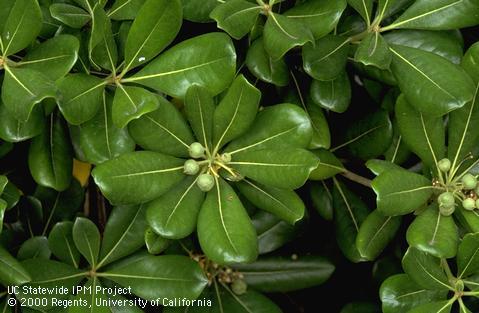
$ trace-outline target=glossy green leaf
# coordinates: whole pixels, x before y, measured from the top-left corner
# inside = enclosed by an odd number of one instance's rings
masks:
[[[146,216],[146,208],[144,204],[139,206],[123,206],[115,207],[109,217],[105,228],[99,256],[99,260],[97,268],[108,264],[131,254],[144,246],[144,240],[143,235],[147,227],[145,216]]]
[[[223,288],[228,290],[229,295],[221,294],[221,301],[219,305],[223,311],[227,310],[232,313],[246,313],[250,312],[267,313],[280,313],[281,311],[279,307],[275,303],[265,296],[260,293],[253,291],[248,291],[244,294],[239,296],[235,294],[228,288]]]
[[[101,107],[106,82],[94,76],[78,73],[80,74],[70,74],[58,81],[58,85],[61,96],[58,102],[58,106],[63,115],[68,122],[73,125],[79,125],[93,118]]]
[[[161,236],[156,234],[151,228],[147,228],[144,235],[144,239],[147,249],[150,254],[152,254],[156,255],[161,253],[168,248],[171,242],[170,240]]]
[[[369,260],[373,260],[377,258],[388,244],[395,236],[401,224],[401,217],[389,217],[382,215],[377,209],[376,211],[371,212],[361,225],[356,240],[356,245],[361,256]]]
[[[393,73],[397,80],[399,85],[407,100],[418,110],[425,113],[436,116],[441,116],[455,109],[462,107],[468,102],[472,100],[474,93],[474,85],[462,68],[433,53],[414,48],[394,45],[390,47],[393,57],[391,68]]]
[[[378,0],[377,15],[381,16],[381,20],[382,20],[391,16],[395,14],[403,9],[409,5],[412,1],[410,0]]]
[[[237,156],[233,156],[233,160],[229,164],[242,175],[250,178],[262,184],[268,185],[279,188],[290,189],[295,189],[301,187],[305,182],[311,173],[318,165],[319,160],[315,155],[310,152],[303,149],[294,148],[286,149],[268,149],[248,151]]]
[[[340,312],[341,313],[381,313],[379,308],[376,304],[372,303],[364,302],[351,302],[344,306]]]
[[[89,309],[90,312],[101,313],[108,313],[112,312],[113,304],[111,309],[107,306],[103,304],[108,300],[109,293],[102,291],[102,285],[97,277],[91,277],[84,283],[83,288],[84,292],[80,291],[76,295],[72,296],[72,301],[78,301],[72,303],[80,303],[83,305],[74,305],[69,308],[68,313],[80,313],[85,312],[85,307]]]
[[[100,4],[96,4],[93,10],[92,19],[92,26],[90,39],[88,47],[88,55],[91,63],[96,70],[105,69],[114,73],[118,59],[118,49],[115,40],[111,22],[106,13]]]
[[[380,290],[380,296],[382,303],[382,309],[384,313],[393,313],[408,312],[419,305],[445,299],[447,292],[443,291],[429,290],[423,288],[418,285],[406,274],[399,274],[390,277],[382,283]]]
[[[289,81],[289,73],[287,65],[284,59],[273,60],[271,56],[265,51],[263,38],[261,37],[253,42],[248,50],[246,57],[246,65],[251,73],[259,79],[268,83],[271,83],[277,86],[286,86]]]
[[[8,16],[15,3],[15,0],[6,0],[2,2],[4,3],[0,9],[0,30],[3,30],[8,18]]]
[[[411,5],[405,12],[387,28],[400,28],[442,30],[447,29],[462,28],[472,26],[479,24],[479,3],[473,0],[465,0],[461,1],[453,0],[438,0],[433,2],[426,0],[418,0]]]
[[[73,158],[67,128],[64,121],[58,113],[52,113],[49,118],[49,122],[45,125],[42,133],[33,139],[29,150],[28,159],[28,164],[32,175],[35,181],[40,185],[54,189],[58,191],[62,191],[68,188],[70,184],[72,176]]]
[[[404,168],[402,168],[398,165],[389,161],[377,159],[371,159],[366,162],[366,167],[377,176],[384,172],[391,170],[401,170]]]
[[[479,58],[479,44],[477,43],[473,45],[466,51],[466,52],[462,61],[462,66],[473,80],[473,81],[476,85],[479,81],[479,66],[477,66]]]
[[[129,124],[128,130],[136,143],[145,149],[159,152],[179,157],[189,157],[188,146],[195,141],[190,128],[181,114],[174,105],[162,97],[155,96],[160,108],[152,112],[141,116],[140,118],[133,120]]]
[[[305,109],[310,118],[311,124],[313,131],[313,135],[308,149],[316,149],[320,148],[329,149],[331,145],[331,134],[329,128],[328,122],[324,113],[322,109],[316,105],[310,100],[305,104]]]
[[[301,22],[309,29],[310,29],[315,39],[318,39],[331,32],[336,26],[347,4],[345,0],[329,0],[325,1],[319,0],[309,1],[303,2],[286,11],[284,15],[290,19]]]
[[[458,221],[458,225],[463,226],[466,231],[471,233],[475,233],[479,232],[479,213],[475,211],[477,210],[471,211],[464,210],[462,209],[457,209],[459,210],[455,210],[454,215]]]
[[[98,229],[94,223],[88,219],[82,217],[78,217],[75,221],[72,230],[73,240],[78,250],[85,258],[91,266],[95,268],[97,264],[100,248],[100,234]]]
[[[17,119],[8,111],[3,103],[0,103],[0,138],[6,141],[11,142],[17,142],[24,141],[39,135],[42,131],[45,120],[43,109],[41,106],[35,106],[32,111],[27,121],[23,122]]]
[[[251,262],[255,260],[258,254],[258,249],[255,229],[253,227],[250,219],[240,200],[233,190],[222,178],[216,179],[215,187],[208,193],[199,213],[197,230],[198,234],[198,238],[202,249],[211,261],[221,264],[226,264],[242,262]]]
[[[213,127],[213,123],[214,113],[216,106],[212,96],[206,88],[197,85],[193,85],[187,91],[185,99],[185,112],[192,129],[198,141],[204,146],[206,150],[211,151],[212,149]]]
[[[109,17],[114,20],[134,20],[137,15],[144,4],[146,0],[116,0],[108,12]]]
[[[271,12],[268,15],[267,21],[265,25],[263,33],[264,47],[267,52],[272,58],[273,60],[277,60],[281,58],[290,50],[295,47],[304,45],[309,42],[313,42],[314,38],[312,33],[301,21],[289,18],[285,16]]]
[[[479,241],[478,243],[479,232],[474,234],[466,234],[460,244],[459,244],[457,256],[458,274],[458,278],[466,277],[476,273],[479,271],[479,255],[477,255],[479,250]]]
[[[149,61],[157,55],[167,46],[173,41],[180,29],[182,22],[182,13],[180,0],[146,0],[139,11],[130,29],[126,43],[125,50],[125,72],[140,65]]]
[[[129,78],[123,79],[122,82],[135,82],[165,93],[172,96],[183,98],[187,90],[191,85],[196,84],[205,87],[214,95],[218,94],[229,86],[235,75],[236,59],[236,55],[232,41],[226,34],[220,33],[210,33],[199,36],[184,41],[176,45],[156,58],[136,74]]]
[[[248,33],[253,27],[263,7],[245,0],[230,0],[218,6],[211,12],[210,17],[216,21],[218,28],[225,30],[229,35],[236,39],[240,39]]]
[[[118,128],[124,128],[129,122],[157,109],[160,105],[160,103],[157,96],[151,92],[145,89],[140,87],[124,86],[120,85],[118,89],[116,90],[113,102],[112,113],[113,124]]]
[[[412,151],[419,156],[424,163],[430,167],[434,168],[438,160],[442,159],[445,154],[445,131],[442,117],[433,117],[419,112],[413,108],[402,94],[397,100],[395,110],[399,129],[403,140]],[[452,138],[456,138],[458,134],[454,134]]]
[[[328,150],[324,149],[313,150],[313,152],[319,159],[319,163],[316,169],[312,171],[309,177],[312,180],[323,180],[332,177],[337,174],[345,171],[344,167],[340,161],[339,161],[335,155]]]
[[[69,221],[57,223],[52,229],[48,237],[48,241],[49,247],[52,252],[59,260],[63,262],[71,265],[78,269],[80,258],[80,253],[76,247],[74,242],[72,233],[73,227],[73,223]]]
[[[0,281],[4,286],[11,285],[20,285],[29,282],[31,279],[30,275],[16,259],[6,250],[0,245],[0,261],[2,265],[0,268]]]
[[[1,98],[6,108],[13,116],[21,121],[26,122],[30,116],[30,115],[36,104],[47,98],[55,98],[57,95],[57,90],[53,82],[49,80],[46,76],[39,72],[31,69],[23,68],[15,68],[5,67],[5,74],[2,89],[2,93]]]
[[[334,223],[337,243],[343,254],[352,262],[360,262],[365,260],[360,254],[356,245],[356,238],[358,234],[360,226],[368,216],[369,210],[365,203],[353,193],[344,185],[336,181],[333,191]]]
[[[196,299],[207,285],[207,280],[198,263],[185,256],[167,255],[169,256],[156,256],[146,255],[121,262],[116,264],[105,272],[100,275],[126,287],[131,287],[132,292],[136,295],[145,299],[151,300],[155,300],[159,298],[167,298],[171,299],[179,297],[189,299]]]
[[[241,193],[243,195],[254,205],[259,208],[273,214],[291,224],[294,224],[303,218],[305,213],[305,209],[303,201],[301,199],[294,191],[281,189],[273,187],[262,185],[252,181],[247,180],[243,180],[236,185]]]
[[[448,313],[451,311],[453,302],[449,301],[442,301],[440,302],[436,302],[423,304],[420,306],[414,308],[407,313]]]
[[[335,269],[334,265],[326,259],[316,256],[305,256],[297,258],[299,260],[293,260],[285,258],[271,257],[262,258],[255,262],[250,264],[238,264],[233,267],[244,275],[244,279],[247,284],[256,290],[263,292],[287,292],[306,288],[322,284],[329,279]]]
[[[423,288],[430,290],[447,290],[450,288],[447,277],[440,264],[441,260],[431,255],[411,247],[410,247],[404,256],[402,262],[403,269],[413,281]]]
[[[297,224],[293,226],[278,218],[276,216],[265,211],[260,210],[252,216],[252,222],[256,230],[258,241],[258,248],[259,254],[265,254],[276,250],[292,240],[297,233],[299,228]]]
[[[36,236],[30,238],[24,242],[23,242],[18,251],[17,255],[17,259],[20,261],[28,259],[38,258],[43,259],[49,259],[51,255],[51,250],[50,252],[48,240],[45,236]]]
[[[77,60],[79,47],[79,43],[76,37],[69,35],[59,35],[48,40],[39,45],[25,56],[19,64],[22,68],[26,68],[38,71],[50,79],[54,81],[65,76],[71,69]]]
[[[344,113],[348,108],[351,101],[351,85],[347,74],[345,71],[333,80],[327,81],[313,80],[310,90],[310,96],[314,103],[325,109],[338,113]]]
[[[49,8],[51,16],[55,19],[70,27],[75,28],[81,28],[89,22],[91,18],[89,13],[81,8],[65,3],[53,3]]]
[[[1,38],[2,56],[8,56],[16,53],[27,47],[37,36],[41,30],[42,22],[42,14],[37,0],[17,0],[13,6],[4,25]]]
[[[371,0],[347,0],[348,4],[354,8],[361,16],[368,25],[372,22],[372,17],[373,1]]]
[[[209,16],[212,10],[221,3],[216,0],[206,0],[199,2],[196,0],[181,0],[183,6],[183,10],[184,18],[189,21],[202,23],[206,22],[210,22],[211,20]]]
[[[204,192],[201,191],[196,184],[197,177],[187,176],[181,182],[174,186],[166,193],[157,199],[152,201],[147,204],[147,219],[150,226],[155,232],[165,238],[174,239],[180,239],[188,236],[195,230],[196,226],[198,213],[204,198]]]
[[[3,228],[3,224],[4,216],[7,206],[7,202],[5,200],[1,199],[0,200],[0,233],[2,232]]]
[[[314,207],[321,217],[330,222],[333,218],[333,201],[332,194],[329,187],[323,182],[312,183],[310,186],[310,196]]]
[[[252,151],[268,148],[307,148],[311,140],[311,123],[306,113],[298,106],[286,103],[284,103],[265,108],[258,113],[253,123],[244,134],[232,142],[226,147],[225,151],[231,154],[234,158],[239,157],[245,153]]]
[[[387,216],[403,215],[412,212],[427,202],[433,193],[433,188],[432,184],[428,179],[421,175],[401,169],[402,170],[389,170],[382,173],[375,178],[372,182],[372,187],[377,196],[377,207],[380,212]]]
[[[106,198],[110,200],[113,204],[133,204],[142,203],[157,198],[181,180],[183,176],[183,160],[162,154],[148,151],[140,151],[128,153],[109,161],[103,163],[95,168],[92,172],[92,176]]]
[[[84,152],[85,160],[94,164],[98,164],[116,157],[124,153],[130,152],[135,150],[135,143],[129,134],[127,129],[119,129],[114,125],[112,117],[112,98],[105,93],[102,98],[102,107],[98,111],[95,117],[84,123],[79,128],[79,134],[80,146]]]
[[[355,61],[360,62],[366,65],[374,66],[384,70],[389,69],[392,60],[392,56],[387,43],[383,36],[377,32],[369,34],[362,40],[357,49],[355,53]]]

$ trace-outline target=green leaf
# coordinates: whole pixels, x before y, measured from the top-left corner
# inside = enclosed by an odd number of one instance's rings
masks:
[[[421,175],[401,169],[402,170],[391,170],[385,171],[376,177],[372,182],[372,187],[377,196],[377,209],[383,214],[387,216],[405,215],[415,210],[427,202],[433,193],[433,188],[432,184],[428,179]]]
[[[457,227],[452,217],[453,216],[443,216],[439,211],[437,205],[431,205],[428,209],[420,214],[409,227],[407,233],[407,240],[409,245],[440,258],[451,258],[456,255],[459,242],[459,235]]]
[[[70,27],[78,29],[81,28],[88,23],[91,19],[89,13],[82,9],[73,5],[68,4],[64,3],[52,3],[49,8],[51,16],[55,19]]]
[[[337,159],[335,155],[328,150],[324,149],[313,150],[313,152],[319,159],[319,163],[316,169],[311,172],[309,179],[314,180],[323,180],[334,176],[335,175],[346,171],[341,162]]]
[[[462,66],[473,80],[476,85],[479,83],[479,66],[477,66],[479,58],[479,44],[477,43],[473,45],[466,51],[466,53],[462,61]]]
[[[377,304],[365,302],[352,302],[343,307],[340,313],[381,313],[381,312]]]
[[[151,92],[143,88],[118,85],[120,87],[116,90],[113,102],[112,115],[114,125],[118,128],[124,128],[129,122],[157,109],[160,105],[160,103],[157,96]]]
[[[135,143],[129,134],[127,129],[120,129],[115,126],[112,120],[112,98],[105,93],[102,100],[102,108],[97,113],[95,117],[84,123],[79,128],[80,147],[84,153],[85,159],[88,163],[98,164],[116,157],[124,153],[130,152],[135,150]]]
[[[440,302],[426,303],[414,308],[407,313],[448,313],[451,311],[453,302],[449,301],[442,301]]]
[[[479,216],[478,212],[474,211],[470,211],[459,209],[454,211],[454,215],[458,221],[458,225],[459,225],[465,228],[467,232],[474,233],[479,232]]]
[[[387,217],[382,215],[377,209],[369,214],[365,221],[361,225],[356,240],[356,245],[361,256],[369,260],[373,260],[377,258],[389,243],[395,236],[401,224],[401,217]]]
[[[460,278],[469,276],[478,272],[479,270],[479,255],[477,255],[479,251],[479,240],[478,242],[479,232],[474,234],[466,234],[460,244],[459,244],[457,256],[458,276]]]
[[[225,33],[210,33],[199,36],[181,42],[162,54],[151,62],[141,70],[130,78],[123,79],[122,82],[135,82],[165,93],[171,96],[176,97],[183,98],[188,88],[193,84],[197,84],[206,88],[212,95],[216,95],[228,87],[234,78],[236,63],[236,53],[231,39]]]
[[[302,186],[306,181],[311,173],[318,165],[319,160],[316,156],[307,150],[295,148],[288,148],[272,149],[268,148],[266,149],[249,151],[245,152],[240,155],[235,155],[229,164],[242,175],[250,178],[262,184],[285,189],[296,189]]]
[[[348,4],[354,8],[361,16],[368,25],[370,24],[372,20],[372,16],[373,2],[372,0],[347,0]]]
[[[75,125],[79,125],[93,118],[101,107],[104,89],[107,82],[100,79],[92,75],[80,74],[71,74],[59,80],[57,83],[61,96],[58,102],[58,107],[69,124]]]
[[[429,167],[434,168],[439,160],[445,155],[445,132],[443,119],[440,117],[434,117],[419,112],[413,108],[402,94],[397,100],[395,110],[397,120],[402,139],[413,152],[420,157],[423,162]]]
[[[6,108],[13,116],[21,121],[26,122],[30,116],[30,115],[36,104],[47,98],[55,98],[57,95],[57,90],[53,82],[41,73],[27,68],[15,68],[5,67],[5,74],[2,89],[2,93],[1,98]]]
[[[383,36],[377,32],[369,34],[362,40],[357,49],[354,57],[356,62],[360,62],[366,65],[374,66],[385,70],[389,69],[392,60],[392,56],[387,43]]]
[[[144,235],[144,240],[146,244],[147,249],[150,254],[152,254],[156,255],[161,253],[169,247],[171,243],[172,242],[168,239],[156,234],[151,228],[147,228]]]
[[[206,88],[197,85],[193,85],[188,90],[185,97],[185,112],[192,129],[198,141],[204,146],[206,150],[211,151],[212,149],[213,125],[214,112],[216,108],[216,106],[212,96]]]
[[[210,17],[216,21],[218,28],[225,30],[229,35],[238,40],[250,32],[259,16],[259,15],[263,7],[245,0],[231,0],[217,6],[211,13]]]
[[[118,51],[113,32],[111,22],[101,5],[97,4],[93,10],[92,19],[92,27],[90,39],[88,47],[88,53],[91,64],[98,70],[102,68],[115,73],[115,70],[118,59]]]
[[[221,264],[226,264],[244,262],[251,262],[255,260],[258,254],[258,250],[256,234],[255,230],[247,213],[238,197],[231,187],[222,179],[215,178],[216,182],[215,187],[208,193],[199,213],[197,230],[198,234],[198,238],[202,249],[211,261]]]
[[[0,262],[2,265],[0,268],[0,283],[5,286],[10,285],[21,285],[30,281],[31,279],[29,273],[23,267],[14,257],[10,255],[11,254],[0,245]]]
[[[226,147],[225,151],[231,154],[234,158],[239,157],[250,151],[261,150],[267,148],[307,148],[311,140],[311,123],[306,113],[299,107],[292,104],[284,103],[265,108],[258,113],[253,123],[246,132],[238,138],[234,140]]]
[[[334,223],[337,243],[343,254],[352,262],[360,262],[365,260],[360,254],[356,245],[356,238],[358,234],[360,225],[364,222],[370,212],[365,203],[353,193],[344,185],[335,180],[335,185],[333,191]]]
[[[90,277],[83,286],[84,292],[80,291],[73,296],[71,301],[77,301],[75,303],[80,303],[83,305],[74,305],[68,308],[68,313],[80,313],[85,312],[85,308],[89,308],[89,312],[100,313],[110,313],[115,306],[109,307],[103,304],[110,299],[107,299],[108,293],[103,291],[99,279],[96,277]]]
[[[48,237],[48,241],[49,247],[52,252],[59,260],[63,262],[71,265],[78,269],[80,258],[80,253],[76,247],[74,242],[72,233],[73,227],[73,223],[69,221],[57,223],[52,229]]]
[[[345,0],[328,0],[324,1],[320,0],[313,0],[304,2],[303,2],[286,11],[284,15],[290,19],[301,22],[309,29],[310,29],[315,39],[318,39],[331,32],[336,26],[347,4]]]
[[[77,217],[74,223],[72,230],[73,239],[76,246],[78,250],[85,258],[92,267],[96,268],[97,263],[100,249],[100,234],[98,229],[94,223],[88,219],[81,217]]]
[[[99,262],[97,268],[101,267],[131,254],[145,245],[143,236],[147,227],[145,216],[146,216],[146,208],[143,204],[139,206],[125,206],[115,207],[112,211],[109,217],[103,234],[103,238],[101,246]]]
[[[460,1],[454,0],[438,0],[433,2],[426,0],[418,0],[413,3],[405,12],[390,25],[386,28],[391,29],[405,28],[412,29],[420,29],[443,30],[459,28],[463,28],[479,24],[479,4],[473,0],[464,0]]]
[[[124,154],[112,160],[103,163],[95,168],[92,172],[92,176],[106,198],[110,200],[113,204],[133,204],[142,203],[157,198],[181,180],[183,176],[183,160],[158,153],[146,151],[138,151]]]
[[[303,62],[303,66],[306,72],[316,80],[327,81],[335,79],[343,73],[347,62],[348,55],[350,48],[350,39],[339,36],[332,35],[328,35],[318,40],[314,44],[308,44],[304,46],[302,52]]]
[[[7,207],[7,202],[5,200],[1,199],[0,200],[0,233],[2,232],[3,226],[4,215]]]
[[[215,147],[212,153],[214,154],[223,146],[230,141],[239,137],[247,131],[255,119],[258,109],[261,96],[261,92],[248,82],[244,76],[240,75],[235,80],[215,110],[214,116],[213,137],[213,142]]]
[[[449,285],[447,277],[440,264],[441,260],[431,255],[421,251],[413,247],[410,247],[404,256],[402,262],[403,269],[413,281],[423,288],[430,290],[447,290],[451,288]]]
[[[394,45],[390,47],[393,57],[391,69],[398,82],[400,88],[409,102],[418,110],[425,113],[436,116],[441,116],[455,109],[462,107],[468,102],[472,100],[474,93],[474,85],[463,69],[443,58],[433,53],[414,48]]]
[[[60,35],[43,42],[25,56],[19,64],[22,68],[26,68],[40,72],[51,80],[54,81],[65,76],[70,71],[77,60],[79,47],[79,43],[76,37],[69,35]]]
[[[384,36],[387,42],[391,44],[405,46],[431,52],[450,60],[452,63],[459,64],[463,56],[463,41],[461,35],[454,31],[439,31],[417,30],[398,30],[386,33]]]
[[[322,181],[320,182],[315,182],[311,183],[310,188],[310,195],[312,202],[313,206],[322,218],[328,221],[332,221],[333,217],[333,201],[331,192],[328,186]]]
[[[285,221],[293,225],[304,217],[305,211],[305,207],[303,202],[299,196],[294,191],[281,189],[263,185],[247,180],[243,180],[236,185],[242,195],[244,195],[254,206],[271,213]]]
[[[446,298],[447,292],[443,291],[429,290],[423,288],[418,285],[406,274],[399,274],[390,277],[383,282],[380,289],[380,296],[382,303],[382,309],[384,313],[389,313],[408,312],[412,309],[422,304],[441,300]]]
[[[308,149],[316,149],[320,148],[329,149],[331,145],[331,134],[329,128],[328,122],[322,109],[316,105],[310,100],[306,103],[305,108],[310,119],[313,131],[313,135],[310,143]]]
[[[25,122],[20,121],[13,116],[6,108],[4,104],[0,102],[0,138],[6,141],[11,142],[17,142],[24,141],[39,135],[42,131],[45,120],[44,114],[42,106],[35,106],[32,111],[27,121]]]
[[[187,176],[179,183],[173,187],[166,193],[160,197],[152,201],[147,204],[147,219],[150,226],[155,232],[165,238],[174,239],[179,239],[187,237],[196,229],[197,217],[204,199],[204,193],[198,187],[196,183],[197,178],[192,176]]]
[[[297,233],[299,228],[297,224],[293,226],[278,218],[276,216],[265,211],[260,210],[252,216],[252,222],[256,230],[258,241],[258,248],[259,254],[265,254],[276,250],[292,240]]]
[[[140,10],[144,4],[146,0],[116,0],[108,12],[109,17],[114,20],[134,20]]]
[[[0,30],[4,30],[3,29],[7,21],[9,13],[11,12],[11,10],[15,4],[16,1],[14,0],[6,0],[1,4],[3,4],[1,8],[0,9]]]
[[[371,159],[366,162],[366,167],[377,176],[384,172],[391,170],[403,170],[403,168],[396,164],[389,161],[382,160],[378,159]]]
[[[57,113],[52,113],[49,118],[49,122],[45,125],[42,133],[33,139],[30,148],[28,155],[28,163],[30,171],[35,181],[40,185],[54,189],[58,191],[62,191],[68,188],[70,184],[72,176],[73,161],[72,150],[69,139],[67,126],[61,116]]]
[[[244,280],[248,285],[256,290],[263,292],[289,292],[319,285],[327,281],[334,271],[335,267],[332,263],[322,257],[314,256],[303,256],[296,260],[292,260],[287,258],[269,257],[263,258],[251,264],[238,264],[233,267],[244,275]]]
[[[45,236],[36,236],[30,238],[23,242],[17,254],[17,259],[20,261],[28,259],[38,258],[43,259],[49,259],[51,255],[51,250],[50,252],[48,240]]]
[[[42,14],[37,0],[16,0],[15,3],[10,11],[4,26],[1,38],[1,48],[3,56],[7,56],[12,55],[26,48],[37,36],[40,32],[42,25]]]
[[[245,313],[253,312],[264,313],[278,313],[282,312],[278,306],[272,301],[268,298],[260,293],[253,291],[248,291],[244,294],[239,296],[235,294],[230,289],[225,287],[229,294],[228,295],[224,292],[221,296],[221,300],[218,300],[221,309],[217,312]]]
[[[351,85],[346,71],[343,71],[338,77],[332,80],[328,81],[313,80],[310,89],[310,96],[314,103],[325,109],[338,113],[344,113],[348,108],[351,101]]]
[[[163,153],[174,156],[181,157],[189,157],[188,149],[190,144],[195,141],[190,128],[181,113],[176,109],[174,105],[162,97],[155,96],[160,107],[152,112],[141,116],[141,117],[130,122],[128,129],[132,137],[136,143],[145,149]]]
[[[168,255],[166,256],[156,256],[144,255],[127,261],[118,263],[99,276],[104,277],[126,287],[131,287],[132,292],[139,297],[149,300],[155,300],[159,298],[167,298],[171,299],[176,298],[196,299],[201,293],[206,286],[208,282],[198,263],[185,256]]]
[[[271,56],[273,60],[278,60],[284,56],[288,51],[295,47],[304,45],[309,42],[313,42],[314,38],[312,32],[302,23],[298,20],[295,20],[282,15],[270,12],[265,25],[263,33],[264,47],[267,53]]]
[[[382,18],[380,19],[383,20],[395,14],[401,10],[405,7],[410,4],[411,0],[378,0],[378,6],[376,11],[378,15]]]
[[[264,38],[260,37],[252,43],[248,50],[246,57],[246,65],[251,73],[261,80],[265,82],[273,84],[277,86],[286,86],[289,81],[289,73],[287,65],[284,59],[273,60],[271,56],[265,51],[263,39]]]
[[[146,0],[136,16],[128,35],[125,48],[125,67],[123,71],[125,73],[129,70],[149,61],[161,52],[167,46],[173,41],[180,29],[182,22],[182,13],[180,0]]]
[[[212,10],[217,6],[222,4],[216,0],[206,0],[199,2],[196,0],[181,0],[183,6],[183,10],[184,18],[189,21],[201,23],[212,21],[209,17]]]
[[[383,154],[390,146],[392,142],[393,132],[392,124],[390,120],[388,112],[381,109],[373,113],[371,113],[356,121],[350,124],[346,131],[344,143],[333,149],[332,151],[335,151],[340,148],[346,146],[351,154],[364,160],[375,158]]]

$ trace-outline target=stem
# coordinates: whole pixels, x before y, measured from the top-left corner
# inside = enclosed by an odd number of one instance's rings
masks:
[[[458,300],[461,312],[467,312],[468,309],[467,308],[464,304],[462,298],[460,297],[459,296]]]
[[[371,188],[371,180],[359,175],[352,172],[348,170],[344,171],[346,172],[339,173],[344,177],[347,178],[350,180],[367,187],[370,188]]]
[[[450,281],[456,278],[455,277],[454,275],[453,275],[451,270],[448,264],[446,259],[442,258],[441,261],[441,267],[445,270],[448,280]]]

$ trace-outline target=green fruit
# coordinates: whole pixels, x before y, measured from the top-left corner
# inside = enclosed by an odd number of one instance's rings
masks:
[[[197,183],[198,187],[204,192],[208,192],[209,191],[213,188],[215,184],[215,180],[213,176],[209,174],[202,174],[198,176]]]
[[[231,160],[232,158],[230,153],[223,153],[220,157],[220,158],[223,163],[227,163],[231,162]]]
[[[184,164],[184,173],[187,175],[195,175],[199,172],[200,168],[199,163],[192,159],[188,159]]]
[[[198,142],[193,142],[189,147],[189,155],[193,158],[199,158],[204,157],[205,153],[205,148]]]
[[[237,295],[241,295],[247,292],[247,285],[245,281],[240,279],[238,279],[234,281],[231,286],[232,291]]]
[[[463,182],[464,189],[471,190],[476,188],[477,186],[477,180],[475,176],[469,173],[466,173],[461,179],[462,184]]]
[[[479,208],[479,200],[478,198],[475,202],[476,208]]]
[[[462,203],[463,208],[467,210],[474,210],[476,207],[476,201],[474,199],[470,198],[466,198]]]
[[[438,168],[443,172],[448,172],[450,170],[451,166],[451,161],[449,159],[445,158],[438,162]]]
[[[455,205],[447,207],[445,206],[440,206],[439,209],[441,215],[445,216],[449,216],[453,214],[455,210]]]
[[[457,279],[454,284],[454,287],[455,291],[460,292],[464,291],[464,283],[461,279]]]
[[[438,201],[440,206],[449,207],[454,206],[455,201],[454,196],[451,192],[445,192],[441,194],[440,194],[438,198]]]

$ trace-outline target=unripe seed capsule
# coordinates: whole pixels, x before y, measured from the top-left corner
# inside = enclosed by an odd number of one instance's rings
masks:
[[[443,172],[448,172],[450,170],[451,166],[451,161],[449,159],[445,158],[438,162],[438,168]]]
[[[469,173],[466,173],[461,179],[462,184],[463,182],[464,189],[471,190],[476,188],[477,184],[477,180],[475,176]]]
[[[471,211],[475,209],[476,207],[476,203],[474,199],[470,198],[466,198],[462,203],[463,208],[467,210],[471,210]]]
[[[454,196],[451,192],[444,192],[438,196],[438,201],[440,206],[451,207],[449,206],[454,206],[455,201]]]
[[[199,174],[197,181],[197,185],[203,192],[207,192],[211,190],[214,186],[215,185],[215,181],[213,176],[209,174],[201,174],[200,176]]]
[[[238,279],[234,281],[231,286],[232,291],[237,295],[241,295],[247,292],[247,285],[245,281],[240,279]]]
[[[455,205],[447,207],[445,206],[440,206],[439,209],[440,214],[444,216],[449,216],[453,214],[455,210]]]
[[[195,175],[199,172],[200,168],[199,164],[194,160],[192,159],[188,159],[184,164],[184,173],[187,175]]]
[[[189,147],[189,153],[190,157],[195,158],[200,158],[204,156],[205,154],[205,148],[198,142],[193,142]]]
[[[221,156],[221,160],[223,163],[227,163],[231,162],[231,160],[232,158],[230,153],[223,153]]]
[[[479,208],[479,200],[478,198],[475,202],[476,209],[477,208]]]

